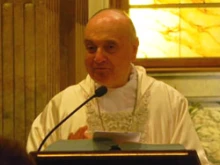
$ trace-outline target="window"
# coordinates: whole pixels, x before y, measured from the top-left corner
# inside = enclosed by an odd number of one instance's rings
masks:
[[[140,42],[140,46],[138,52],[136,64],[142,65],[149,71],[220,71],[220,0],[216,1],[216,0],[207,2],[198,0],[194,1],[186,0],[177,1],[179,0],[129,0],[127,6],[129,14],[135,25]],[[126,9],[122,5],[121,8]]]

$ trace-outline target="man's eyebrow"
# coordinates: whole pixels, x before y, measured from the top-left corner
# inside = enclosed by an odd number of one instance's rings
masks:
[[[109,44],[109,43],[111,44],[115,44],[119,43],[115,40],[111,39],[109,40],[103,40],[102,42],[106,44],[106,43]],[[95,41],[88,39],[84,39],[84,43],[87,44],[96,44],[94,43],[98,42],[100,41]]]
[[[88,39],[84,39],[84,43],[92,43],[94,42]]]
[[[116,44],[117,42],[114,40],[107,40],[104,42],[108,43],[112,43]]]

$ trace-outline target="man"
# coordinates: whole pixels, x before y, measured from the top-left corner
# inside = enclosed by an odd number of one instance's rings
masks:
[[[147,76],[145,69],[139,66],[135,66],[131,63],[135,60],[139,42],[132,22],[126,14],[119,10],[113,9],[105,9],[95,14],[89,21],[85,30],[85,39],[84,41],[87,52],[85,59],[85,64],[89,75],[83,81],[76,85],[71,86],[55,96],[48,104],[43,112],[37,117],[32,126],[28,140],[27,147],[28,151],[37,150],[41,142],[46,135],[55,125],[94,93],[95,89],[102,85],[106,86],[108,90],[107,94],[102,97],[92,100],[82,108],[56,130],[46,142],[43,148],[60,139],[81,139],[88,138],[88,132],[101,131],[134,132],[138,132],[141,134],[139,142],[150,144],[173,144],[178,143],[184,145],[186,149],[196,149],[200,159],[203,164],[208,164],[206,157],[192,123],[188,110],[187,102],[183,95],[164,83]]]

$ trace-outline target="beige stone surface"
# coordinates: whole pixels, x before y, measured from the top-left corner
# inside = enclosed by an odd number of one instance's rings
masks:
[[[191,106],[189,110],[196,130],[198,134],[202,144],[207,154],[208,158],[213,164],[218,165],[220,164],[220,103],[205,103],[207,104],[201,103],[196,103]]]

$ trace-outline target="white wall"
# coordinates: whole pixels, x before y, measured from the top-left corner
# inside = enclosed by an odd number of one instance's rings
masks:
[[[189,72],[187,73],[171,73],[153,74],[149,74],[152,76],[169,84],[175,88],[188,98],[193,101],[201,101],[216,102],[220,102],[220,72],[202,72],[196,73]]]
[[[96,12],[101,9],[109,7],[109,0],[89,0],[89,18]]]

